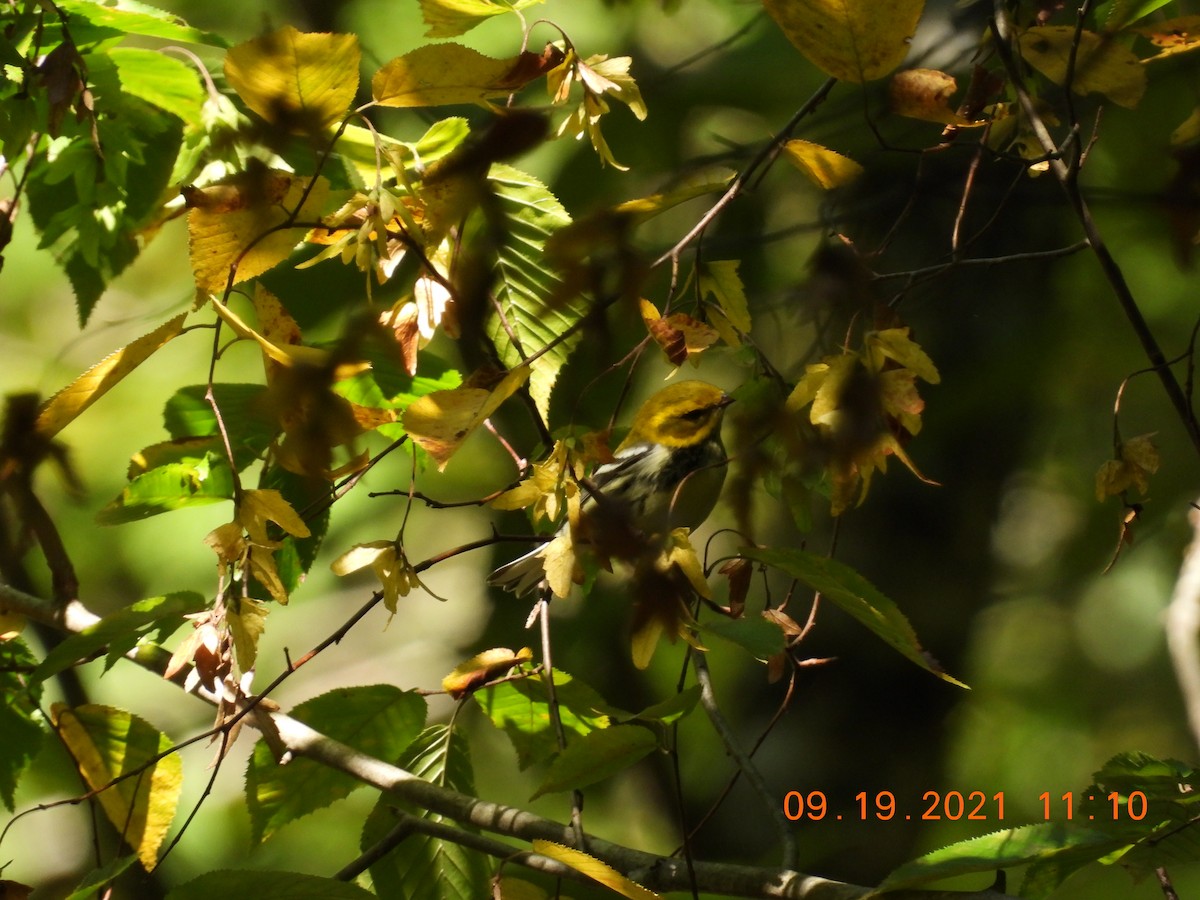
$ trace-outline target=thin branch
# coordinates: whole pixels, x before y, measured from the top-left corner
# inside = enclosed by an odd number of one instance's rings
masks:
[[[1013,37],[1013,29],[1007,13],[1005,0],[995,0],[993,17],[989,22],[996,50],[1007,72],[1025,116],[1047,156],[1050,169],[1063,190],[1078,220],[1103,273],[1158,376],[1197,453],[1200,454],[1200,425],[1188,403],[1184,390],[1168,365],[1166,359],[1125,279],[1121,269],[1101,236],[1078,184],[1077,169],[1063,161],[1060,148],[1050,133],[1027,88],[1009,42]]]
[[[778,798],[767,787],[757,767],[741,747],[717,705],[710,674],[704,655],[696,652],[693,656],[693,665],[701,691],[700,697],[701,703],[727,751],[734,759],[738,768],[763,802],[769,818],[774,822],[782,849],[782,865],[787,869],[795,865],[797,854],[795,839]]]
[[[571,827],[522,809],[480,800],[433,784],[405,770],[351,748],[283,714],[267,712],[261,705],[252,705],[255,714],[248,719],[257,730],[271,729],[287,756],[303,756],[381,790],[399,799],[464,824],[523,841],[541,839],[567,844],[573,836]],[[860,900],[872,892],[868,888],[790,870],[694,861],[692,865],[701,891],[733,897],[803,900]],[[692,883],[685,862],[588,836],[588,852],[653,891],[687,890]],[[0,608],[18,611],[44,622],[78,632],[100,620],[76,600],[63,608],[0,584]],[[128,657],[161,675],[170,655],[159,647],[148,653],[135,648]],[[449,826],[437,836],[471,846],[475,837]],[[999,891],[986,890],[971,894],[973,900],[1015,900]],[[939,891],[906,893],[907,900],[937,900],[946,896]],[[194,693],[211,704],[221,699],[200,687]],[[420,829],[427,830],[430,824],[421,822]],[[524,862],[518,851],[514,860]]]

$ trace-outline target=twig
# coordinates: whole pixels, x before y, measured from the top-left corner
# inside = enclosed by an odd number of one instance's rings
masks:
[[[771,794],[752,760],[742,749],[717,704],[707,663],[702,653],[695,653],[693,657],[693,665],[701,691],[700,700],[722,742],[753,789],[757,793],[767,809],[768,817],[774,822],[782,848],[782,867],[787,868],[794,866],[797,856],[795,840],[778,798]]]

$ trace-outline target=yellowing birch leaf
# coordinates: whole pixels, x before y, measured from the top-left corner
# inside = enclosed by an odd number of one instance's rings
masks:
[[[481,687],[488,682],[500,677],[516,666],[533,659],[532,649],[526,647],[515,652],[507,648],[495,648],[484,651],[459,665],[442,680],[442,687],[453,699],[459,699]]]
[[[1145,495],[1149,488],[1149,477],[1159,469],[1159,454],[1152,440],[1154,432],[1132,438],[1122,443],[1119,452],[1119,458],[1106,461],[1096,474],[1096,496],[1099,501],[1108,496],[1120,494],[1135,486],[1141,495]]]
[[[704,263],[701,271],[699,284],[702,294],[713,296],[730,323],[742,333],[749,333],[752,326],[748,303],[742,281],[738,272],[741,260],[715,260]]]
[[[269,612],[269,606],[259,601],[244,597],[238,599],[236,603],[226,609],[226,620],[231,632],[236,659],[240,670],[244,673],[254,668],[259,641],[265,629],[265,620]]]
[[[1072,90],[1081,95],[1097,93],[1126,108],[1135,108],[1146,89],[1147,79],[1146,72],[1137,56],[1110,37],[1084,31],[1080,34]],[[1026,31],[1020,37],[1020,52],[1026,61],[1055,84],[1065,84],[1070,56],[1075,37],[1075,26],[1044,26]]]
[[[189,246],[192,268],[198,289],[205,294],[222,294],[230,277],[230,268],[237,264],[231,283],[236,284],[265,272],[284,260],[304,236],[305,226],[271,231],[288,221],[289,212],[301,201],[310,180],[279,171],[266,173],[270,183],[265,189],[260,183],[265,180],[259,173],[247,171],[218,186],[193,190],[184,195],[191,209],[188,218]],[[318,176],[296,218],[309,223],[318,217],[328,191],[328,181]],[[219,204],[207,202],[218,187],[234,187],[236,195],[230,202]]]
[[[1158,54],[1142,61],[1149,62],[1195,50],[1200,48],[1200,15],[1189,15],[1138,27],[1133,30],[1143,35],[1154,45],[1161,48]]]
[[[55,728],[88,786],[97,792],[101,807],[125,842],[135,850],[142,865],[148,870],[156,866],[158,850],[174,816],[182,786],[182,763],[176,753],[151,762],[154,757],[173,746],[170,738],[140,718],[122,710],[91,704],[72,709],[57,703],[51,709]],[[112,784],[113,779],[144,767],[143,773]]]
[[[415,443],[428,452],[441,470],[465,439],[529,378],[530,370],[528,366],[519,366],[506,373],[499,383],[490,389],[467,385],[451,390],[436,391],[419,398],[407,407],[402,416],[403,426]]]
[[[574,548],[569,531],[564,531],[547,544],[542,558],[546,581],[554,595],[560,598],[566,598],[570,593],[579,569]]]
[[[272,521],[286,532],[296,537],[305,538],[310,536],[310,531],[303,521],[278,490],[270,489],[244,491],[238,511],[238,519],[246,530],[252,541],[265,544],[270,542],[267,535],[267,522]]]
[[[337,576],[343,576],[370,566],[383,587],[385,607],[393,614],[397,611],[398,597],[407,595],[414,586],[420,585],[419,578],[396,541],[378,540],[355,545],[331,563],[331,569]]]
[[[437,38],[453,37],[464,33],[490,18],[504,13],[522,9],[543,2],[543,0],[511,0],[511,2],[499,3],[488,0],[419,0],[424,21],[429,27],[426,33],[426,37]]]
[[[314,366],[320,366],[327,362],[329,356],[328,352],[320,348],[286,345],[278,345],[251,327],[227,306],[213,296],[211,303],[214,310],[238,336],[251,340],[259,344],[265,358],[281,366],[290,367],[298,362],[304,362]],[[264,290],[271,299],[276,299]]]
[[[915,31],[923,9],[923,0],[782,0],[764,0],[764,7],[788,38],[810,62],[826,73],[843,81],[861,83],[883,77],[900,65],[908,53],[910,40]]]
[[[455,42],[423,46],[391,60],[378,70],[372,81],[372,96],[379,105],[391,107],[419,107],[482,102],[487,99],[505,96],[514,92],[544,73],[546,67],[541,55],[527,51],[509,59],[494,59]]]
[[[817,186],[825,190],[829,190],[850,183],[862,174],[862,166],[853,160],[823,146],[800,139],[792,139],[785,144],[784,149],[788,159]]]
[[[181,313],[151,332],[113,353],[81,375],[47,401],[39,412],[36,427],[39,436],[49,440],[162,346],[181,333],[187,313]]]
[[[250,108],[265,120],[294,132],[320,134],[343,117],[353,101],[357,90],[361,57],[357,39],[354,35],[306,34],[289,25],[270,33],[239,44],[228,52],[224,66],[228,81]]]
[[[931,384],[940,383],[940,376],[933,362],[920,346],[909,338],[909,327],[876,330],[868,334],[866,342],[871,355],[870,366],[874,371],[879,371],[883,364],[883,357],[889,358],[903,367],[910,369],[919,377]]]
[[[911,118],[948,125],[969,126],[977,124],[958,114],[950,104],[957,89],[957,82],[953,76],[938,70],[922,68],[902,70],[893,76],[889,85],[889,101],[893,113]]]
[[[660,896],[630,880],[605,863],[581,851],[536,838],[531,844],[534,852],[562,863],[584,874],[620,895],[631,900],[659,900]]]

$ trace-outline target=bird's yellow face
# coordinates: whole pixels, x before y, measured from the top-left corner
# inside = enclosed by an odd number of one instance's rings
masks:
[[[698,445],[709,439],[720,426],[725,407],[733,400],[719,388],[702,381],[688,380],[666,387],[648,399],[638,411],[630,431],[618,449],[622,449],[640,443],[654,443],[673,448]]]

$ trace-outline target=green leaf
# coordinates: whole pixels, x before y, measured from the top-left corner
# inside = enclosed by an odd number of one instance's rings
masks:
[[[853,569],[840,562],[806,551],[790,548],[743,548],[740,555],[778,569],[821,592],[822,596],[850,614],[908,659],[945,681],[963,687],[967,686],[946,673],[936,661],[923,650],[916,635],[907,619],[895,604]]]
[[[502,216],[505,238],[497,250],[496,264],[499,281],[493,290],[501,312],[488,323],[488,333],[506,366],[513,368],[576,325],[588,311],[587,301],[577,294],[563,296],[561,277],[545,262],[546,241],[558,230],[570,224],[571,218],[553,194],[537,179],[504,164],[493,165],[488,179]],[[529,389],[543,418],[547,417],[552,389],[563,366],[581,337],[577,333],[538,358],[532,366]],[[513,342],[515,336],[524,356]]]
[[[914,888],[947,878],[974,873],[987,872],[1042,861],[1073,870],[1080,866],[1097,860],[1122,846],[1122,842],[1096,831],[1062,823],[1047,822],[998,832],[954,844],[904,864],[889,874],[879,887],[880,891]],[[1023,888],[1021,896],[1028,896]]]
[[[665,700],[647,707],[628,719],[621,717],[622,722],[631,721],[652,721],[670,724],[690,714],[699,702],[700,696],[700,689],[698,685],[693,685],[675,694]]]
[[[20,777],[39,750],[45,733],[45,726],[37,707],[41,694],[41,684],[21,675],[36,664],[36,660],[22,640],[16,638],[0,643],[0,733],[5,736],[0,742],[0,799],[9,810],[13,810],[15,788]]]
[[[724,617],[716,617],[701,623],[700,630],[705,633],[712,634],[731,642],[745,650],[755,659],[764,660],[782,651],[786,645],[784,634],[778,625],[758,615],[751,614],[735,619]]]
[[[115,48],[108,53],[116,65],[122,90],[178,117],[189,125],[201,125],[201,112],[206,96],[195,68],[179,59],[159,52],[137,48]]]
[[[103,5],[91,0],[61,0],[56,5],[69,14],[78,16],[99,28],[110,29],[116,33],[135,34],[164,39],[168,41],[201,44],[224,48],[229,46],[225,39],[213,33],[193,28],[181,23],[175,15],[145,4],[123,0],[120,7]],[[72,34],[76,31],[73,25]]]
[[[826,73],[842,81],[861,83],[884,77],[902,63],[910,48],[910,40],[920,19],[924,0],[894,0],[883,4],[867,0],[764,0],[764,7],[788,38],[810,62]]]
[[[166,900],[213,900],[218,897],[252,897],[256,900],[374,900],[376,895],[354,884],[336,879],[284,871],[234,870],[221,870],[206,873],[171,890]]]
[[[158,514],[186,507],[209,504],[233,498],[234,488],[232,473],[224,457],[209,452],[203,459],[191,462],[171,463],[150,470],[132,479],[120,495],[97,513],[96,519],[99,524],[112,525],[141,520]]]
[[[146,869],[153,869],[157,861],[157,852],[173,819],[182,787],[182,763],[177,753],[165,753],[174,745],[172,740],[139,717],[125,711],[97,705],[86,705],[72,709],[57,703],[52,709],[56,730],[89,787],[98,792],[98,799],[106,815]],[[118,776],[128,776],[113,785]]]
[[[429,27],[425,36],[433,38],[453,37],[467,32],[492,17],[515,10],[521,10],[544,1],[542,0],[507,0],[501,3],[490,0],[419,0],[424,20]]]
[[[519,766],[523,770],[533,763],[548,759],[559,751],[542,674],[491,686],[475,694],[474,698],[496,727],[505,732],[517,753]],[[554,683],[563,726],[568,735],[584,736],[596,730],[609,727],[610,715],[620,715],[589,686],[564,672],[554,671]]]
[[[657,748],[659,740],[649,729],[634,725],[616,725],[610,728],[594,731],[569,743],[565,749],[556,756],[542,782],[534,793],[532,799],[547,793],[577,789],[599,782],[627,768]]]
[[[393,759],[418,735],[425,720],[426,704],[423,698],[390,685],[372,685],[334,690],[298,705],[291,713],[294,717],[327,735],[364,753],[382,759]],[[285,766],[279,766],[265,741],[259,740],[248,765],[246,780],[247,805],[250,814],[253,839],[260,842],[286,824],[347,796],[362,784],[349,776],[304,758],[294,759]]]
[[[98,892],[132,866],[138,859],[136,855],[130,854],[116,859],[89,872],[79,883],[75,890],[65,900],[91,900],[98,896]]]
[[[370,866],[370,873],[377,896],[383,900],[475,900],[489,895],[488,885],[491,873],[491,862],[487,857],[456,844],[414,833],[409,835],[390,852]],[[465,740],[442,725],[427,728],[398,759],[398,765],[429,782],[469,795],[475,794],[472,767]],[[361,839],[361,847],[364,852],[382,840],[397,824],[397,809],[432,822],[447,822],[472,833],[474,829],[450,821],[439,815],[401,803],[384,794],[366,820]]]
[[[87,660],[106,649],[105,671],[139,642],[146,639],[160,644],[185,622],[185,616],[202,611],[206,606],[206,599],[196,592],[182,591],[140,601],[107,616],[82,631],[72,635],[53,648],[30,676],[33,681],[41,682],[77,663]]]
[[[266,387],[258,384],[219,383],[212,386],[214,398],[227,432],[238,472],[259,458],[279,433],[278,423],[270,413]],[[220,437],[219,424],[212,407],[206,398],[207,386],[194,385],[179,389],[167,402],[163,414],[165,430],[176,440],[199,437]],[[223,439],[219,446],[223,453]]]

